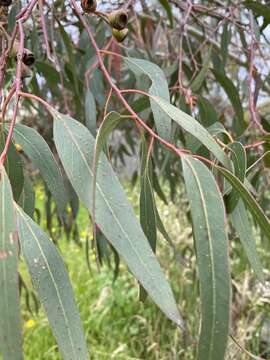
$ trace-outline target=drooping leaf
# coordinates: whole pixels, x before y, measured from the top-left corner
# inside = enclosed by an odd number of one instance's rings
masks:
[[[236,189],[239,195],[243,200],[248,209],[254,218],[260,226],[262,231],[264,232],[266,237],[270,240],[270,222],[261,208],[254,198],[246,188],[245,186],[236,176],[226,169],[219,166],[216,166],[217,170],[223,174],[225,178],[229,181],[233,188]]]
[[[156,303],[170,319],[181,327],[182,321],[170,287],[159,265],[137,220],[134,212],[131,206],[127,200],[126,196],[105,155],[101,153],[97,177],[96,212],[96,222],[103,233],[120,255],[122,255],[131,271]],[[95,141],[91,134],[85,127],[69,116],[61,114],[53,109],[50,109],[54,118],[54,138],[58,153],[70,180],[79,197],[89,211],[92,212],[93,160],[94,147]]]
[[[58,251],[53,243],[34,221],[24,213],[22,209],[16,206],[16,211],[18,226],[18,230],[22,253],[29,271],[33,284],[44,307],[51,327],[58,344],[61,354],[65,360],[74,360],[72,359],[84,360],[88,359],[88,352],[84,337],[82,325],[77,307],[74,299],[73,292],[65,265]]]
[[[259,1],[250,0],[246,0],[243,4],[245,6],[249,9],[253,11],[257,16],[262,16],[267,25],[268,24],[270,23],[270,10],[269,5],[263,4]]]
[[[190,202],[193,230],[199,275],[201,307],[202,316],[198,355],[198,359],[217,360],[224,359],[229,329],[230,295],[230,278],[228,260],[228,241],[226,232],[225,215],[225,211],[223,201],[214,178],[206,166],[199,161],[194,159],[190,156],[184,156],[182,159],[184,179],[188,197]]]
[[[146,145],[143,139],[142,146],[142,150],[141,155],[142,159],[141,170],[141,180],[140,203],[140,220],[141,226],[154,253],[156,252],[157,231],[156,218],[156,208],[154,195],[153,191],[153,187],[150,176],[151,170],[151,161],[148,157]],[[140,292],[140,300],[145,301],[147,293],[141,287]]]
[[[211,102],[210,102],[205,98],[203,96],[199,96],[198,99],[198,105],[199,109],[200,121],[204,127],[208,127],[217,122],[218,120],[218,115],[214,107]]]
[[[246,154],[245,150],[243,146],[240,142],[234,142],[228,145],[228,149],[230,150],[232,156],[231,156],[234,167],[235,176],[241,181],[244,183],[245,176],[246,172],[246,167],[247,163]],[[228,212],[232,212],[236,205],[238,201],[239,197],[238,193],[234,188],[229,194],[227,198],[226,199],[226,204],[227,210]]]
[[[218,160],[226,167],[231,168],[230,161],[225,153],[210,134],[199,122],[189,115],[185,113],[176,107],[161,98],[152,95],[152,98],[164,112],[166,112],[169,116],[171,118],[177,123],[185,130],[199,140],[205,147],[209,149]]]
[[[15,147],[13,143],[11,141],[9,148],[6,159],[5,164],[5,168],[9,178],[9,180],[11,184],[13,194],[13,198],[17,201],[19,198],[21,194],[23,188],[24,180],[23,169],[22,162],[20,156]],[[0,153],[3,151],[6,137],[3,130],[1,128],[0,131]]]
[[[171,7],[168,0],[158,0],[163,7],[167,13],[170,23],[171,26],[173,26],[173,16]]]
[[[0,357],[3,356],[3,360],[23,360],[21,331],[19,297],[18,268],[18,244],[15,235],[16,229],[14,215],[12,191],[5,169],[1,165],[0,170],[0,294],[1,292],[0,301]]]
[[[231,30],[228,22],[226,22],[223,28],[223,30],[221,38],[221,54],[224,67],[225,66],[227,61],[228,55],[229,50],[228,49],[231,38]]]
[[[30,158],[33,163],[39,170],[42,176],[54,198],[56,202],[59,213],[63,215],[67,201],[67,197],[63,181],[63,178],[59,167],[48,145],[41,135],[34,129],[21,124],[16,124],[14,131],[14,137],[16,141],[22,148],[26,155]]]
[[[85,100],[85,124],[86,126],[93,135],[95,136],[96,132],[96,113],[97,113],[95,101],[94,97],[91,91],[88,89],[86,93]]]
[[[139,75],[143,74],[148,76],[152,83],[152,84],[149,90],[150,95],[158,96],[169,102],[170,98],[168,86],[166,78],[162,70],[155,64],[145,60],[128,57],[125,57],[124,60],[129,67],[134,73]],[[171,121],[170,117],[162,112],[155,102],[150,97],[150,102],[153,113],[154,119],[158,134],[163,138],[170,141],[171,133]]]
[[[25,173],[24,178],[24,185],[18,203],[25,213],[31,217],[33,217],[33,215],[35,208],[35,193],[30,178]]]
[[[239,95],[239,93],[232,81],[226,76],[225,72],[221,71],[217,71],[216,69],[212,69],[213,73],[216,79],[220,84],[223,88],[227,95],[234,109],[236,116],[236,120],[235,118],[236,123],[234,127],[235,131],[236,131],[237,135],[241,135],[247,126],[247,125],[244,119],[244,114],[242,104]]]
[[[244,204],[242,199],[238,201],[238,202],[233,211],[231,215],[232,223],[239,237],[242,244],[251,266],[259,280],[262,282],[264,281],[263,269],[256,249],[256,245],[255,238],[253,232],[252,226],[248,217],[247,211]]]
[[[194,79],[190,85],[190,87],[193,92],[198,92],[201,87],[204,81],[208,71],[210,65],[212,48],[210,48],[207,57],[206,55],[206,59],[201,69]]]

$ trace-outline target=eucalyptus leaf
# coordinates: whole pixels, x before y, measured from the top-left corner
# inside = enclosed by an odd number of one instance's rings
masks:
[[[179,109],[173,105],[166,101],[161,98],[154,96],[150,97],[157,103],[160,108],[185,130],[199,140],[205,147],[209,149],[218,160],[226,167],[231,168],[230,160],[220,146],[216,142],[210,134],[199,122],[189,115]]]
[[[167,101],[170,101],[170,98],[168,86],[166,78],[162,70],[155,64],[146,60],[138,59],[129,57],[125,57],[124,60],[129,67],[134,73],[139,75],[143,74],[148,76],[152,83],[149,90],[149,94],[161,97]],[[171,120],[169,116],[165,114],[160,109],[152,99],[150,96],[150,102],[153,113],[154,119],[158,134],[163,138],[170,141],[171,135]]]
[[[16,230],[14,214],[12,192],[10,183],[4,167],[0,166],[0,289],[1,293],[0,300],[0,357],[3,356],[3,360],[23,360],[21,329],[20,311],[19,296],[18,269],[18,245],[16,235]]]
[[[190,202],[193,230],[196,249],[197,264],[199,273],[201,308],[202,315],[200,336],[198,348],[198,359],[217,360],[224,359],[229,331],[230,305],[230,278],[228,258],[228,241],[226,231],[225,214],[225,210],[221,195],[213,176],[206,166],[199,161],[189,156],[183,156],[182,160],[184,179],[188,197]]]
[[[226,76],[225,72],[221,71],[216,71],[218,70],[214,69],[212,70],[216,79],[220,84],[223,88],[227,95],[235,111],[236,115],[236,120],[235,118],[236,123],[234,127],[236,132],[237,132],[237,135],[241,135],[245,129],[246,129],[247,125],[244,119],[244,113],[241,100],[239,96],[239,93],[232,81]]]
[[[254,198],[246,188],[244,184],[232,173],[226,169],[216,165],[216,169],[227,179],[234,189],[236,189],[239,195],[243,200],[248,209],[254,218],[257,222],[267,238],[270,240],[270,222],[261,208]]]
[[[34,286],[38,294],[40,300],[44,307],[51,327],[58,344],[61,354],[65,360],[86,360],[89,358],[87,348],[84,337],[82,325],[77,307],[74,299],[73,292],[65,265],[57,249],[53,243],[35,222],[27,215],[23,211],[20,207],[16,206],[16,211],[18,227],[18,231],[22,252]]]
[[[252,226],[248,217],[247,211],[244,204],[242,199],[238,201],[238,202],[233,211],[231,215],[232,223],[239,237],[242,244],[251,266],[259,280],[264,283],[263,269],[256,249],[256,245],[255,236],[254,237]]]
[[[179,326],[183,325],[172,291],[148,242],[136,218],[136,216],[131,206],[127,200],[126,196],[105,155],[101,153],[97,176],[96,222],[105,236],[111,243],[120,255],[122,255],[131,271],[155,302],[167,316]],[[93,160],[95,141],[90,132],[81,124],[69,116],[61,114],[55,110],[51,108],[51,112],[54,118],[54,139],[58,153],[68,176],[73,186],[79,197],[90,213],[92,212]]]
[[[35,194],[32,183],[29,177],[25,173],[24,175],[24,184],[18,203],[25,213],[31,217],[33,217],[33,215],[35,208]]]
[[[13,194],[13,198],[17,201],[19,198],[21,194],[23,187],[24,183],[24,179],[23,168],[21,158],[15,147],[13,143],[11,141],[8,151],[5,163],[5,168],[11,184]],[[3,151],[5,144],[6,137],[4,132],[1,127],[0,130],[0,153]]]
[[[25,153],[39,170],[42,176],[54,198],[56,202],[59,213],[63,216],[67,201],[67,197],[64,184],[62,175],[59,167],[48,145],[41,135],[34,129],[21,124],[16,124],[14,131],[14,136],[15,140],[22,148]]]
[[[88,88],[86,93],[85,100],[85,124],[86,126],[93,135],[95,136],[96,132],[96,113],[97,113],[95,101],[94,97],[92,93]]]

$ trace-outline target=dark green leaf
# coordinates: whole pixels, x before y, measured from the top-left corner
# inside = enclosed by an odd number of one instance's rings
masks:
[[[23,187],[24,181],[23,168],[21,159],[13,143],[10,143],[10,144],[8,152],[5,163],[5,168],[9,177],[12,189],[14,199],[16,202],[19,198],[21,194]],[[0,154],[4,148],[5,140],[6,136],[5,138],[4,132],[0,129]]]
[[[16,235],[16,231],[14,215],[12,192],[8,177],[3,167],[0,167],[0,290],[1,294],[0,299],[0,357],[3,356],[3,360],[23,360],[21,331],[19,297],[18,268],[18,245]]]
[[[224,67],[225,66],[227,61],[228,55],[229,50],[228,49],[231,38],[231,32],[228,21],[226,22],[223,28],[223,30],[221,38],[221,54],[223,62]]]
[[[204,81],[208,71],[210,65],[212,48],[210,48],[209,51],[208,56],[207,54],[206,59],[201,69],[192,82],[190,86],[190,87],[193,92],[198,92],[201,87]]]
[[[239,96],[239,92],[238,91],[231,80],[228,78],[224,72],[213,69],[213,72],[217,81],[218,81],[223,88],[227,95],[235,111],[236,115],[236,123],[234,128],[237,133],[237,135],[241,135],[247,126],[247,125],[244,119],[244,114],[241,101]]]
[[[160,3],[166,11],[170,22],[171,27],[173,24],[173,16],[171,7],[168,1],[169,0],[159,0]]]
[[[198,99],[198,105],[199,109],[200,121],[204,127],[208,127],[218,121],[218,115],[213,105],[205,98],[201,96],[199,96]]]
[[[230,183],[234,189],[236,189],[239,195],[243,200],[251,214],[252,214],[254,218],[260,226],[262,231],[265,233],[266,237],[270,239],[270,223],[268,219],[259,205],[250,193],[243,184],[236,176],[226,169],[218,166],[215,167],[224,175],[224,176]]]
[[[97,177],[97,194],[96,221],[104,235],[112,244],[119,254],[123,256],[132,272],[156,303],[172,321],[181,327],[182,321],[170,287],[160,267],[136,218],[134,211],[127,200],[126,196],[105,155],[101,153]],[[51,109],[54,119],[54,137],[58,153],[70,180],[79,197],[90,212],[92,212],[92,205],[93,157],[95,141],[90,132],[80,123],[68,116],[59,113]]]
[[[246,167],[247,163],[246,154],[245,150],[243,146],[240,142],[235,142],[228,145],[228,149],[231,151],[232,156],[232,160],[234,167],[234,171],[235,175],[240,181],[244,183],[245,176],[246,172]],[[234,189],[233,189],[228,196],[226,200],[226,204],[227,210],[228,212],[232,212],[236,205],[238,201],[239,197],[238,192]]]
[[[156,220],[156,206],[155,201],[152,184],[149,172],[151,173],[151,160],[147,158],[147,150],[145,142],[143,140],[142,149],[142,154],[141,177],[140,205],[140,220],[141,226],[154,253],[156,252],[157,231]],[[144,290],[140,288],[140,300],[143,301],[146,299],[146,294]]]
[[[228,259],[228,241],[226,232],[225,213],[223,201],[214,178],[211,173],[205,165],[189,156],[184,156],[182,159],[184,178],[191,209],[193,230],[196,249],[197,262],[199,273],[201,308],[202,316],[201,329],[198,352],[198,359],[217,360],[224,359],[229,329],[230,307],[230,279]]]
[[[27,215],[17,205],[16,209],[19,237],[23,256],[25,260],[35,288],[44,307],[52,329],[62,355],[65,360],[85,360],[89,358],[87,349],[84,337],[82,325],[77,307],[74,300],[73,292],[64,263],[54,244],[50,241],[48,237],[31,218]]]
[[[28,215],[33,218],[33,214],[35,209],[35,193],[30,179],[29,176],[24,175],[24,184],[22,192],[19,199],[18,203],[26,213]]]
[[[250,0],[246,0],[243,4],[245,6],[249,9],[253,11],[256,15],[261,16],[263,17],[266,22],[266,23],[270,23],[270,7],[269,5],[265,5],[263,4],[259,1]]]
[[[96,132],[96,117],[97,112],[96,107],[95,100],[91,91],[88,89],[86,93],[85,100],[85,124],[86,126],[93,135],[95,136]]]
[[[244,204],[242,200],[239,200],[231,215],[232,223],[239,237],[242,244],[251,266],[259,280],[262,282],[264,281],[263,269],[256,249],[256,245],[255,238],[253,234],[253,230],[248,217],[247,211]]]

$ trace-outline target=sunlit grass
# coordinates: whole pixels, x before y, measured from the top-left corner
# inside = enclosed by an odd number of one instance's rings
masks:
[[[191,233],[191,228],[187,221],[183,204],[165,206],[159,202],[159,209],[164,222],[177,248],[185,258],[187,262],[186,267],[175,259],[172,251],[163,239],[159,238],[159,249],[158,254],[160,262],[172,286],[177,300],[187,325],[187,334],[182,334],[159,310],[148,298],[145,304],[138,302],[138,285],[122,262],[118,279],[113,283],[113,273],[107,266],[103,266],[100,273],[97,272],[93,255],[90,255],[92,266],[92,275],[90,275],[85,259],[84,247],[89,228],[87,212],[82,207],[78,221],[81,247],[71,241],[67,242],[64,236],[59,242],[60,250],[68,268],[76,299],[83,323],[89,349],[92,355],[91,359],[103,360],[110,359],[136,359],[163,360],[178,359],[191,360],[195,359],[197,341],[199,329],[199,309],[198,286],[195,263],[195,257]],[[270,308],[254,276],[250,271],[247,262],[240,244],[235,244],[232,251],[232,268],[234,287],[232,322],[232,331],[242,344],[255,353],[259,355],[261,330]],[[24,346],[25,358],[31,360],[61,359],[59,354],[46,317],[42,309],[37,314],[31,314],[23,305]],[[230,343],[228,354],[228,359],[249,359],[236,346]],[[137,204],[137,199],[133,192],[128,191],[128,195],[133,203]],[[39,192],[37,203],[38,207],[42,208],[44,200]],[[25,269],[22,265],[22,273],[28,284],[31,285]],[[261,255],[267,258],[266,254],[261,251]]]

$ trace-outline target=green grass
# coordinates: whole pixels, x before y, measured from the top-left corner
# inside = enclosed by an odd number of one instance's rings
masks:
[[[198,287],[196,273],[195,258],[191,234],[191,229],[185,217],[184,204],[166,206],[159,202],[159,208],[165,224],[177,248],[189,263],[188,267],[183,266],[174,258],[172,250],[167,246],[164,240],[160,238],[158,256],[164,270],[171,283],[182,313],[187,323],[188,333],[184,336],[159,310],[148,298],[145,304],[138,302],[138,285],[122,262],[118,279],[113,283],[113,273],[107,266],[103,266],[99,274],[96,270],[93,255],[90,256],[92,260],[92,275],[89,274],[85,259],[84,251],[86,231],[89,227],[88,222],[88,217],[84,209],[81,209],[78,221],[80,236],[81,248],[72,241],[68,242],[64,237],[59,240],[60,250],[68,268],[76,299],[83,323],[89,349],[92,355],[91,359],[103,360],[112,359],[124,359],[171,360],[176,359],[191,360],[195,359],[196,347],[200,325]],[[232,260],[232,270],[234,281],[232,324],[233,332],[240,343],[254,353],[259,354],[260,350],[261,329],[264,323],[264,319],[269,319],[269,299],[265,299],[262,289],[250,271],[241,246],[236,243],[231,254]],[[26,360],[62,359],[59,354],[46,317],[42,309],[36,314],[29,313],[23,300],[24,351]],[[227,359],[250,359],[230,341]],[[42,209],[44,199],[39,191],[37,206]],[[31,285],[24,266],[22,264],[22,274],[28,285]],[[137,204],[137,199],[133,192],[129,192],[132,202]],[[260,252],[263,258],[268,259],[265,250]]]

